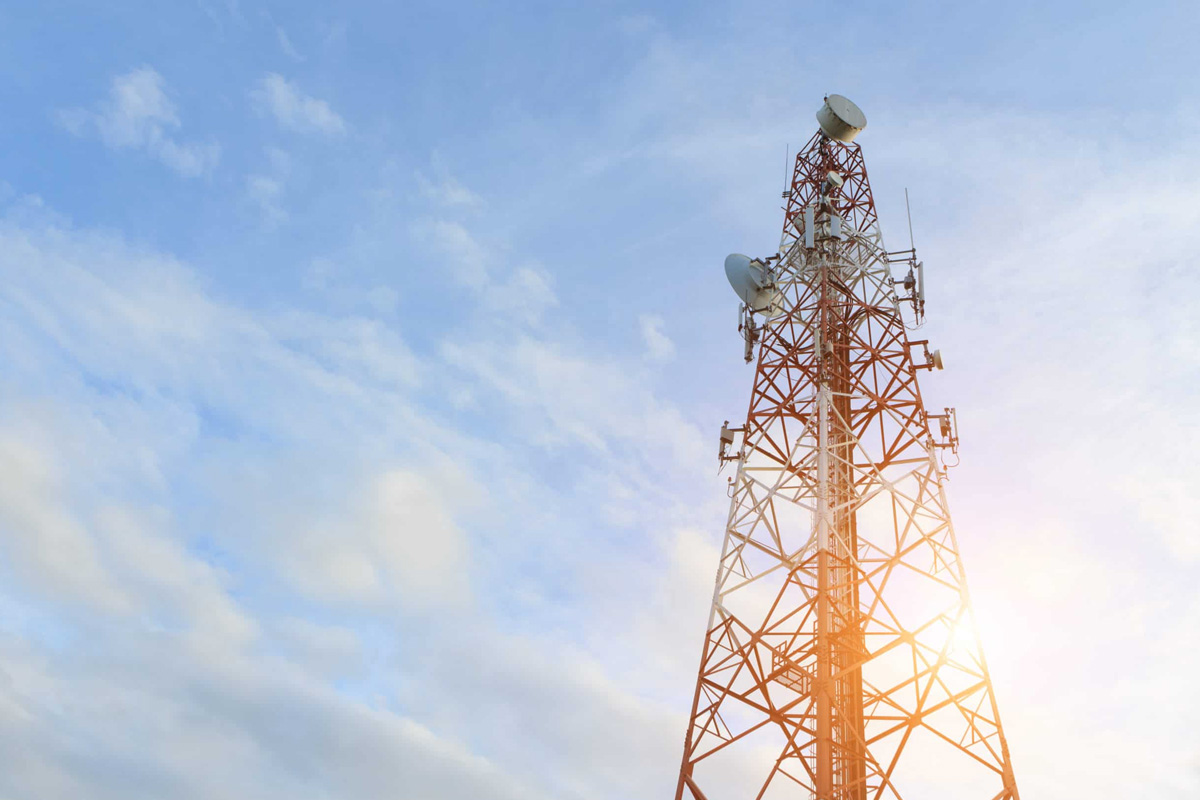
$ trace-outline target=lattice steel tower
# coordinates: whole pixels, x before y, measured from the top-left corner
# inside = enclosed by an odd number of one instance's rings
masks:
[[[923,271],[913,249],[890,253],[884,248],[860,147],[852,142],[867,120],[847,99],[831,94],[817,116],[821,128],[796,157],[778,254],[759,261],[735,255],[726,260],[726,271],[741,299],[747,361],[758,355],[751,402],[743,428],[722,428],[721,458],[738,466],[675,800],[747,800],[751,798],[1020,800],[989,676],[974,626],[964,573],[945,497],[943,455],[958,449],[954,413],[929,414],[921,400],[917,372],[941,367],[941,355],[907,333],[924,315]]]

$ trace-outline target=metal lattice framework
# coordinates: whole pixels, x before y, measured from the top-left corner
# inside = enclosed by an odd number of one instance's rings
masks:
[[[703,800],[796,797],[835,800],[917,797],[1019,799],[989,675],[977,636],[943,485],[945,474],[916,377],[927,364],[914,358],[899,298],[881,237],[860,147],[816,134],[796,158],[779,255],[768,261],[781,308],[762,329],[752,397],[746,422],[676,797]]]

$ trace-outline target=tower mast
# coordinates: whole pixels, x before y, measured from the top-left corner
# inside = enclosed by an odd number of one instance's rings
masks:
[[[779,253],[762,261],[730,255],[725,270],[742,300],[748,354],[759,344],[754,386],[739,451],[726,454],[735,437],[727,427],[722,433],[722,456],[738,468],[675,799],[795,798],[797,785],[815,800],[861,800],[909,796],[934,797],[940,785],[947,797],[1019,800],[986,664],[973,625],[966,583],[945,498],[940,453],[958,447],[953,412],[927,413],[917,383],[918,370],[940,368],[941,354],[908,337],[905,312],[916,321],[924,312],[923,269],[913,250],[890,253],[884,249],[861,150],[852,140],[867,122],[854,103],[832,94],[817,115],[821,129],[796,156]],[[891,269],[897,264],[909,266],[901,295]]]

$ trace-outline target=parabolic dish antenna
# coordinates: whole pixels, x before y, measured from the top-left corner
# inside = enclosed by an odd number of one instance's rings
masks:
[[[734,291],[752,311],[763,312],[769,314],[776,296],[774,289],[770,286],[766,268],[764,264],[745,255],[735,253],[728,255],[724,262],[727,279]]]
[[[816,114],[816,118],[823,132],[829,137],[838,141],[849,143],[866,127],[867,122],[864,114],[853,102],[841,95],[831,94],[826,97],[824,105]]]

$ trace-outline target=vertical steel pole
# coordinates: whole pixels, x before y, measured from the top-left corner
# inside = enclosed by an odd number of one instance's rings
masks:
[[[830,490],[829,436],[831,392],[826,371],[822,369],[818,390],[817,515],[818,579],[817,617],[816,748],[816,800],[832,800],[833,782],[833,703],[832,642],[833,612],[831,600],[831,585],[830,530],[832,526]],[[828,264],[821,264],[821,348],[829,341],[827,305],[828,301]]]

